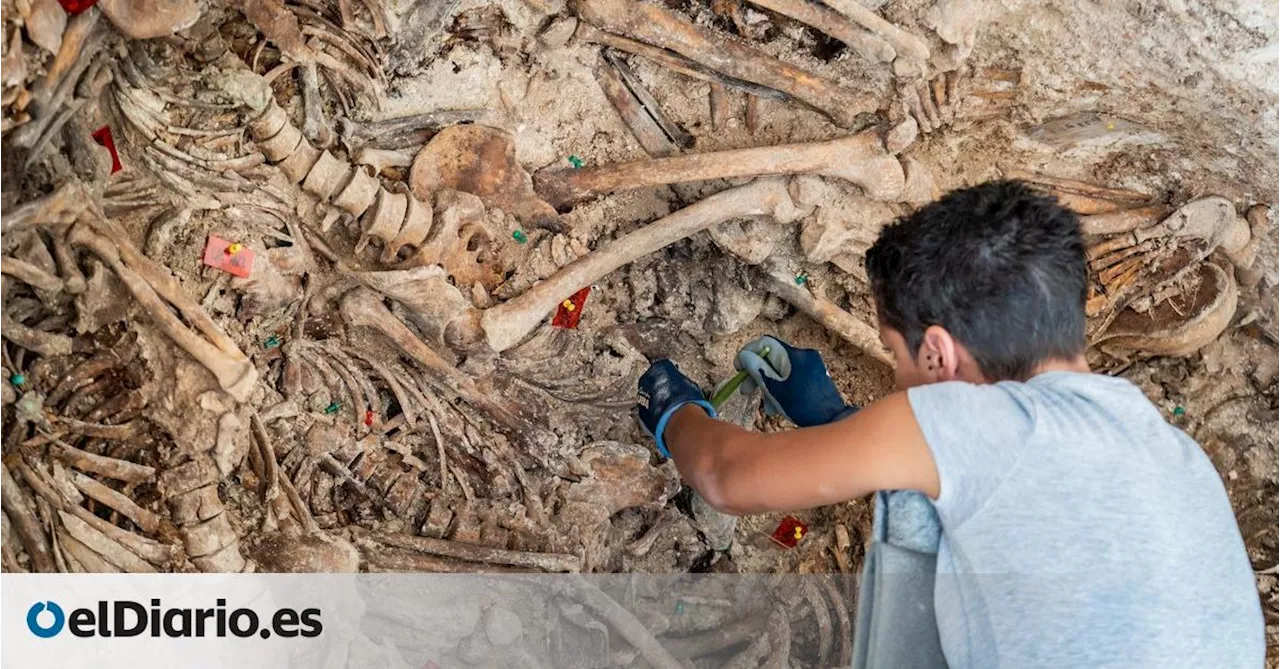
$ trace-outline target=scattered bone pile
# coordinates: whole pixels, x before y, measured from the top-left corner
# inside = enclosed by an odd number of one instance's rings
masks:
[[[417,3],[401,12],[373,0],[166,2],[106,0],[71,17],[55,0],[5,1],[3,68],[3,568],[7,571],[613,571],[636,565],[689,523],[703,534],[676,550],[732,570],[709,546],[743,556],[743,535],[695,500],[692,515],[675,508],[680,487],[672,465],[656,463],[628,413],[635,380],[664,342],[723,341],[799,314],[847,345],[868,370],[890,364],[872,323],[862,256],[880,226],[956,185],[938,151],[976,133],[1004,132],[1027,104],[1019,61],[980,58],[985,4],[944,0],[915,9],[849,0],[720,0],[686,3],[616,0]],[[1090,247],[1089,356],[1103,370],[1155,356],[1189,356],[1218,339],[1261,278],[1259,244],[1274,226],[1269,204],[1193,189],[1136,190],[1066,178],[1031,164],[1009,163],[989,175],[1023,179],[1080,212]],[[517,156],[529,107],[447,109],[387,117],[378,110],[451,48],[485,49],[515,69],[534,58],[575,57],[629,156],[584,166],[558,161],[530,172]],[[834,649],[826,604],[762,611],[776,631],[746,646],[736,666],[785,666],[792,636],[785,626],[809,614],[822,622],[821,659],[847,663],[847,648]],[[236,241],[256,256],[243,279],[200,264],[209,235]],[[683,253],[705,266],[712,288],[703,295],[653,278],[655,267]],[[699,127],[670,111],[671,88],[654,86],[654,71],[705,92]],[[664,213],[582,227],[653,193],[672,196]],[[1103,117],[1087,115],[1027,131],[1044,142],[1091,133]],[[571,295],[595,285],[580,329],[553,328],[549,321]],[[766,140],[780,110],[820,130],[799,141]],[[838,47],[840,59],[791,58],[792,42]],[[688,304],[667,336],[644,316]],[[629,640],[652,667],[669,662],[647,640]],[[848,535],[843,541],[823,569],[851,568]],[[107,127],[122,168],[118,171],[98,129]]]

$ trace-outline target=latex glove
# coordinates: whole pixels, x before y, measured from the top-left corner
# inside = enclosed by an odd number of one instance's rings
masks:
[[[694,404],[704,409],[712,418],[717,415],[713,406],[705,398],[703,391],[682,373],[670,359],[662,359],[653,363],[639,379],[638,417],[644,431],[655,440],[659,453],[668,459],[670,455],[663,438],[663,433],[670,418],[680,408],[688,404]]]
[[[735,361],[735,369],[747,371],[749,378],[740,386],[740,393],[749,394],[759,387],[763,392],[766,411],[782,415],[800,427],[820,425],[838,420],[856,412],[857,408],[846,404],[832,381],[819,353],[812,349],[799,349],[771,336],[765,336],[749,343],[740,350]]]

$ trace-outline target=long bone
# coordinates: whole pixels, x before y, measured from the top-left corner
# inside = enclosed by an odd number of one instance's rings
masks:
[[[921,38],[906,31],[885,20],[873,11],[854,0],[822,0],[824,4],[847,17],[890,44],[900,57],[922,64],[930,58],[929,47]]]
[[[890,62],[896,57],[896,50],[885,40],[871,33],[831,8],[806,0],[747,0],[753,4],[778,13],[810,26],[848,45],[857,53],[873,62]]]
[[[825,114],[841,127],[851,127],[860,113],[876,111],[876,100],[863,98],[839,87],[836,83],[786,63],[716,31],[692,23],[677,14],[655,4],[630,0],[578,0],[577,10],[582,19],[601,29],[637,39],[673,51],[723,74],[781,91]]]
[[[73,228],[70,238],[73,244],[85,246],[99,256],[114,270],[126,287],[159,327],[180,347],[213,373],[222,388],[238,401],[246,401],[257,381],[257,370],[229,337],[218,328],[198,304],[185,295],[172,275],[165,276],[156,266],[138,252],[122,237],[117,236],[115,241],[82,223]],[[209,339],[194,332],[172,313],[166,300],[175,307]]]
[[[535,189],[541,197],[559,210],[595,196],[617,191],[704,180],[765,175],[809,173],[841,178],[860,186],[873,200],[898,201],[905,185],[905,174],[897,159],[887,153],[881,140],[872,132],[866,132],[829,141],[760,147],[651,159],[579,169],[552,169],[539,171],[534,177]]]
[[[769,261],[762,268],[762,273],[769,282],[769,290],[831,331],[860,349],[873,358],[892,367],[893,359],[880,342],[878,333],[869,325],[828,300],[815,296],[804,286],[796,284],[793,274],[785,269],[780,262]]]
[[[760,180],[713,195],[613,241],[565,266],[555,274],[514,299],[485,310],[481,315],[480,323],[490,347],[499,352],[509,349],[521,341],[568,296],[619,268],[666,246],[715,225],[738,217],[768,215],[783,223],[790,223],[808,213],[809,209],[798,207],[792,200],[787,180],[775,178]]]
[[[584,22],[580,22],[574,34],[575,40],[606,46],[651,60],[677,73],[717,86],[734,88],[748,93],[754,96],[782,100],[791,99],[787,94],[768,87],[724,75],[706,66],[688,59],[670,50],[657,47],[626,37],[602,31]]]
[[[383,304],[381,296],[366,288],[358,288],[347,293],[341,300],[341,312],[344,319],[350,326],[371,328],[385,335],[405,354],[424,369],[439,392],[448,392],[484,412],[514,438],[519,440],[536,452],[543,453],[556,441],[554,436],[528,419],[520,415],[518,406],[495,399],[473,379],[456,368],[423,342]]]

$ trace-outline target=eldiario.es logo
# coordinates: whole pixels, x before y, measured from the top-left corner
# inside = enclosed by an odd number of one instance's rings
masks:
[[[61,605],[51,601],[34,603],[28,610],[26,622],[31,633],[40,638],[53,638],[65,628],[75,637],[134,637],[141,636],[179,638],[225,637],[229,635],[243,638],[255,636],[266,639],[273,635],[289,638],[301,636],[307,638],[319,636],[323,629],[320,610],[315,608],[302,609],[282,608],[272,614],[268,625],[262,627],[258,614],[253,609],[239,608],[227,611],[225,599],[217,599],[214,608],[164,608],[159,599],[151,599],[149,608],[138,602],[128,600],[98,601],[95,608],[76,608],[65,614]]]

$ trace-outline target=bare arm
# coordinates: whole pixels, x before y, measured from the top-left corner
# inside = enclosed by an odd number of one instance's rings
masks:
[[[683,478],[716,508],[729,513],[740,514],[801,509],[851,500],[881,489],[916,489],[935,499],[939,493],[939,479],[935,463],[904,392],[897,392],[842,420],[829,424],[774,433],[757,433],[709,417],[702,409],[688,405],[678,411],[667,426],[666,441],[673,459]]]

